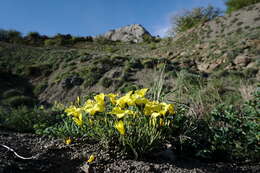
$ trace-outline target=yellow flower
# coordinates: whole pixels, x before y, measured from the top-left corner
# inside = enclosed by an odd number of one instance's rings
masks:
[[[165,115],[167,113],[174,114],[174,109],[172,104],[168,104],[163,102],[164,103],[161,103],[162,106],[162,110],[159,112],[163,115]]]
[[[76,99],[76,104],[80,105],[80,98],[79,95]]]
[[[67,138],[65,141],[66,144],[68,145],[72,143],[72,142],[71,138]]]
[[[135,95],[136,95],[140,97],[144,97],[146,94],[148,90],[148,88],[142,88],[144,89],[136,90],[134,94]]]
[[[114,107],[112,111],[111,110],[110,114],[113,114],[117,116],[118,119],[119,117],[119,119],[123,117],[128,114],[129,115],[135,115],[135,112],[131,110],[123,110],[119,107]]]
[[[132,91],[128,92],[125,96],[123,96],[117,100],[116,99],[116,104],[122,108],[124,108],[127,103],[130,107],[131,106],[134,105],[134,101],[132,100],[131,95],[133,92],[134,91]]]
[[[148,99],[144,98],[137,98],[136,97],[135,102],[137,105],[147,104],[149,101]]]
[[[72,118],[74,121],[78,126],[82,126],[83,125],[83,121],[82,112],[81,115],[80,113],[78,117],[74,117]]]
[[[91,115],[93,115],[97,112],[104,112],[105,108],[105,104],[104,99],[105,95],[103,94],[104,93],[100,94],[94,97],[95,101],[94,100],[90,100],[90,99],[86,101],[83,107],[83,110],[87,112]]]
[[[105,106],[106,105],[95,104],[91,109],[90,108],[88,112],[91,114],[89,115],[93,115],[97,112],[104,112]]]
[[[147,103],[146,104],[144,110],[144,114],[147,115],[151,115],[155,113],[156,113],[156,116],[163,115],[164,117],[167,113],[171,114],[174,114],[174,109],[172,104],[168,104],[163,102],[161,103],[160,103],[156,101],[152,101]]]
[[[91,155],[87,161],[88,163],[92,163],[95,159],[94,155]]]
[[[116,122],[114,126],[119,132],[121,135],[124,135],[125,133],[124,123],[121,119],[120,121]]]
[[[118,95],[119,94],[115,94],[111,93],[107,95],[109,98],[112,104],[116,104],[116,98]]]
[[[66,110],[65,108],[65,113],[66,111],[67,115],[71,115],[75,117],[79,117],[79,116],[81,113],[81,109],[74,106],[72,106],[68,107]]]
[[[144,114],[147,115],[152,115],[152,114],[157,112],[157,113],[161,110],[161,106],[158,101],[149,101],[151,102],[147,102],[144,109]]]
[[[105,104],[104,97],[105,99],[105,94],[104,93],[100,93],[100,94],[95,96],[94,99],[96,102],[97,103],[101,105],[104,105]]]

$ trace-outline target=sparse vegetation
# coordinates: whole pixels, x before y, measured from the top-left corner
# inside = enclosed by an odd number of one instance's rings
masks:
[[[260,0],[226,0],[227,9],[227,13],[230,13],[237,10],[250,5],[255,4],[259,2],[260,2]]]
[[[220,9],[214,8],[213,6],[209,6],[207,7],[203,7],[195,8],[189,11],[186,11],[182,14],[173,16],[172,19],[172,24],[173,26],[170,31],[169,31],[171,35],[175,35],[181,32],[183,32],[196,26],[203,23],[211,20],[219,16],[221,13]]]

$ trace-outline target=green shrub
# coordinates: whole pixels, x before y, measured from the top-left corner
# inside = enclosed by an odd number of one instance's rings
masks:
[[[24,41],[25,40],[27,44],[34,45],[42,45],[44,40],[48,38],[47,36],[42,36],[37,32],[30,32],[24,37]]]
[[[211,20],[215,18],[221,14],[221,10],[212,6],[207,6],[209,7],[201,7],[195,8],[189,11],[185,11],[183,14],[179,15],[172,16],[172,24],[173,26],[171,30],[169,31],[171,35],[175,35],[181,32],[183,32],[200,24]]]
[[[47,46],[52,46],[56,45],[56,41],[52,39],[47,39],[44,41],[44,45]]]
[[[242,8],[253,4],[258,3],[260,2],[260,0],[226,0],[227,12],[228,13],[230,13],[237,10]]]
[[[55,115],[57,113],[46,110],[37,108],[29,108],[25,106],[9,109],[0,109],[0,114],[1,126],[8,129],[20,132],[35,132],[35,127],[40,127],[38,126],[44,127],[42,126],[47,127],[52,125],[59,121],[60,121],[59,117]]]
[[[245,161],[247,158],[251,161],[260,160],[260,150],[259,144],[260,138],[260,126],[259,122],[260,108],[260,92],[259,90],[255,92],[255,97],[252,101],[247,102],[239,109],[231,105],[227,105],[221,104],[214,109],[210,114],[208,119],[199,119],[186,116],[185,108],[177,110],[177,114],[173,123],[176,125],[173,130],[175,135],[178,134],[178,139],[176,143],[183,154],[194,153],[193,156],[215,160],[238,160]]]
[[[13,30],[8,30],[8,42],[13,43],[21,43],[23,38],[22,39],[22,35],[19,31]]]

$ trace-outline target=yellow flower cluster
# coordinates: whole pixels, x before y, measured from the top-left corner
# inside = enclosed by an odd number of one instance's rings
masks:
[[[94,97],[94,100],[89,99],[84,103],[82,107],[78,107],[73,105],[64,110],[68,115],[72,117],[76,124],[80,126],[83,125],[83,115],[88,114],[92,116],[99,112],[100,113],[104,112],[110,115],[114,115],[117,117],[118,121],[115,122],[114,126],[122,136],[125,134],[125,130],[124,123],[122,120],[126,115],[133,116],[139,116],[141,115],[150,116],[152,125],[155,125],[158,117],[160,118],[160,123],[162,126],[163,120],[159,117],[164,117],[167,115],[174,115],[174,109],[173,105],[162,102],[155,101],[151,101],[145,97],[148,90],[147,88],[138,90],[134,91],[127,92],[124,96],[120,97],[116,94],[111,93],[106,95],[102,93]],[[108,97],[112,106],[112,110],[106,110],[105,97]],[[76,102],[80,102],[78,97]],[[134,107],[140,109],[135,110]]]

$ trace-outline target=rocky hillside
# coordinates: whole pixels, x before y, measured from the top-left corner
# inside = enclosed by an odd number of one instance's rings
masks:
[[[1,93],[7,93],[13,90],[18,90],[22,96],[28,96],[52,103],[55,101],[64,102],[72,101],[79,95],[86,95],[92,92],[109,92],[113,91],[124,92],[134,88],[147,87],[151,87],[158,76],[158,71],[166,64],[165,70],[166,80],[164,89],[169,90],[175,90],[183,86],[178,83],[182,74],[191,74],[193,80],[199,78],[207,83],[216,79],[222,79],[226,81],[213,87],[222,87],[221,94],[234,95],[233,91],[243,88],[255,87],[260,79],[260,14],[260,3],[235,12],[231,14],[219,17],[196,28],[190,30],[174,38],[166,38],[160,39],[156,38],[144,39],[145,35],[150,37],[150,35],[141,25],[132,25],[108,32],[101,39],[97,39],[92,42],[88,42],[69,47],[54,46],[44,47],[38,47],[0,42],[0,51]],[[26,82],[16,84],[16,78],[5,78],[6,75],[11,76],[17,76]],[[5,94],[0,95],[2,103],[11,102]],[[239,97],[245,97],[241,93]]]

